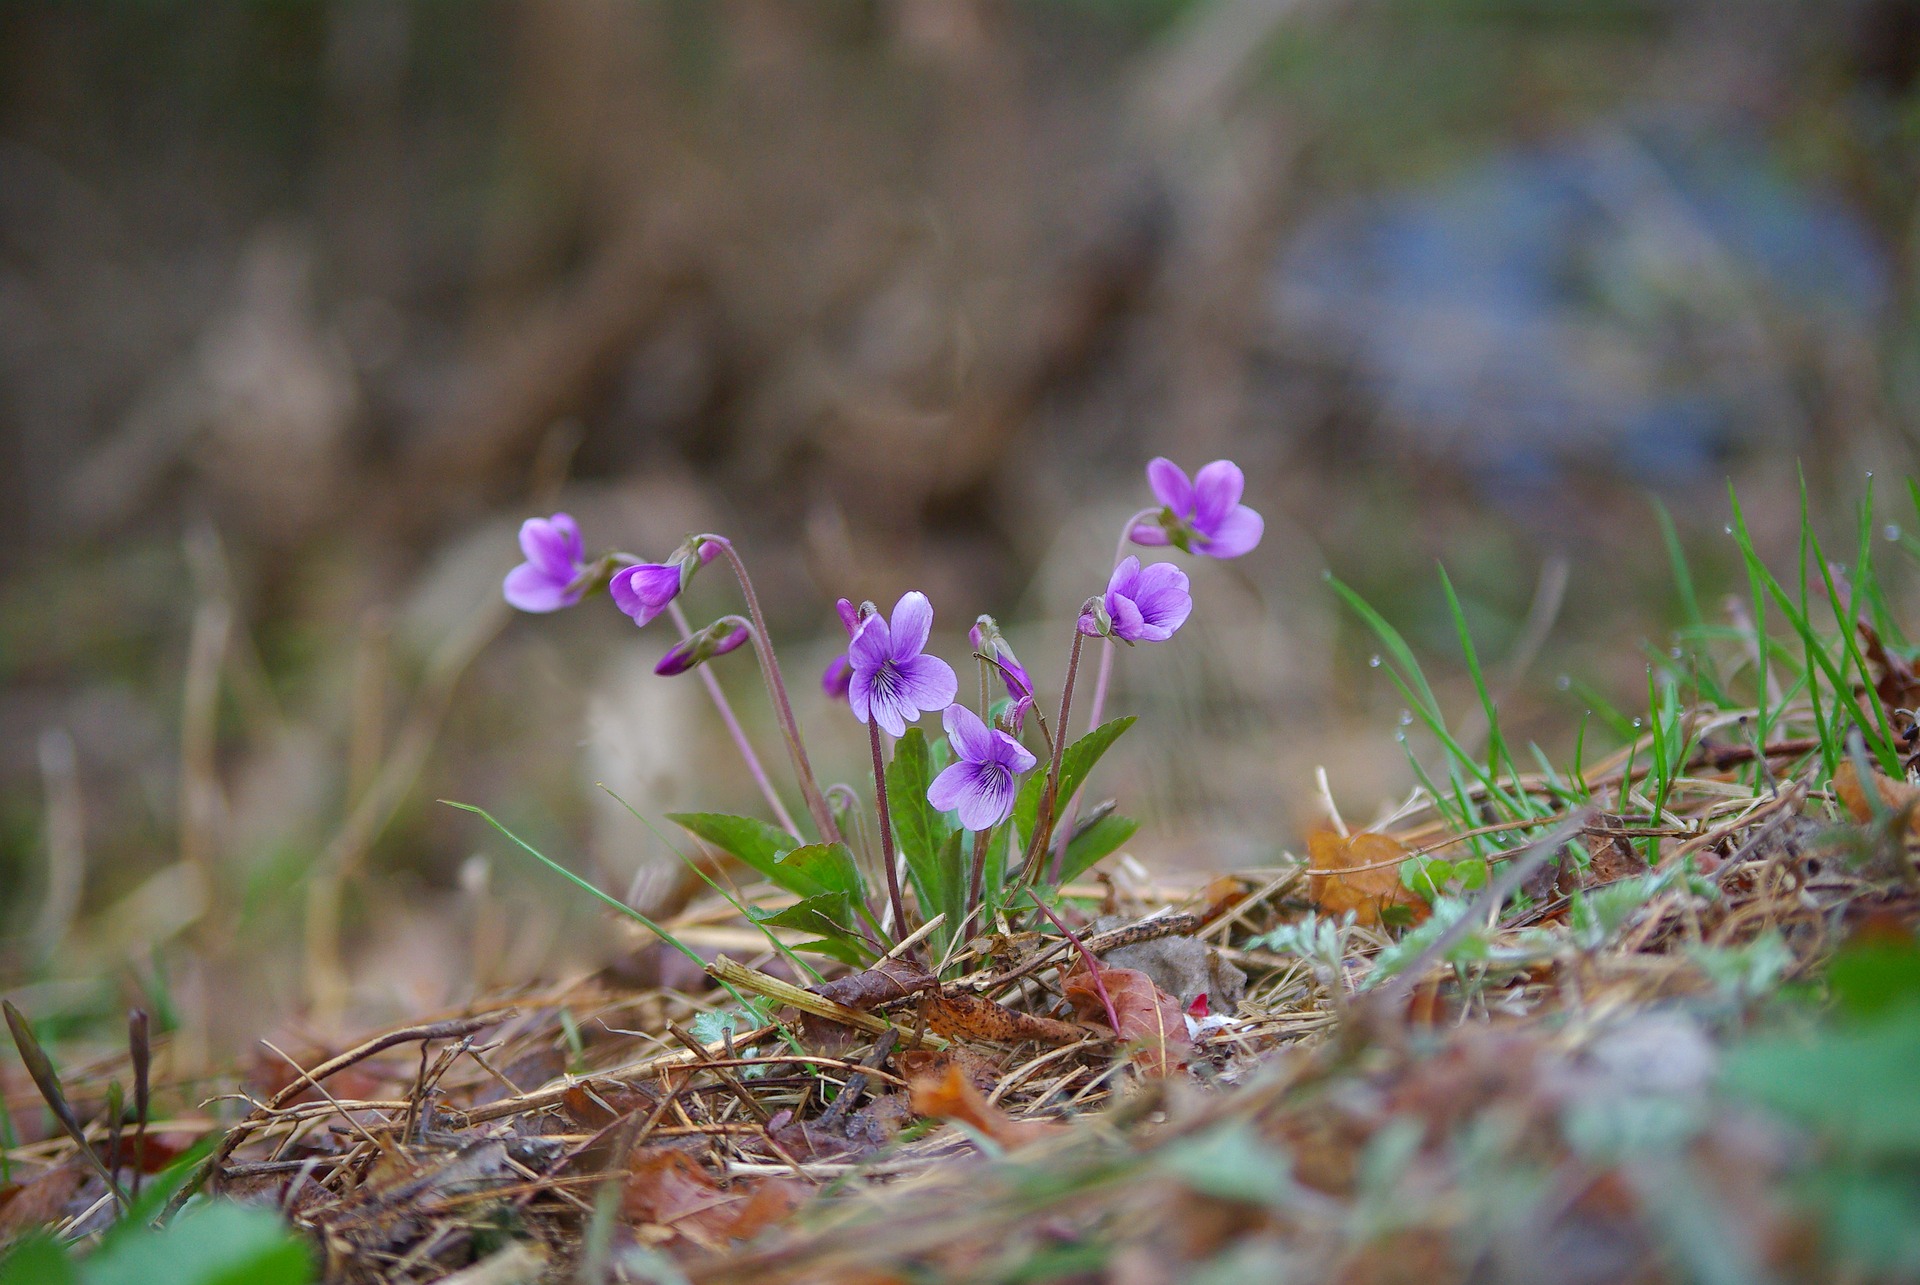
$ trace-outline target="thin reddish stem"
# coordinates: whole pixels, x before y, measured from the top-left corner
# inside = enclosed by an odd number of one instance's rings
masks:
[[[744,731],[715,675],[707,665],[698,666],[701,679],[722,721],[747,767],[781,826],[797,839],[801,837],[799,829],[778,794]],[[683,641],[691,637],[690,623],[676,599],[668,604],[668,612]]]
[[[748,572],[731,542],[717,535],[703,535],[702,539],[715,541],[726,556],[739,584],[754,627],[753,640],[760,662],[763,676],[809,811],[822,838],[828,842],[838,842],[841,837],[814,774],[803,744],[760,606]]]
[[[894,920],[894,941],[904,940],[910,933],[898,874],[879,727],[872,718],[868,720],[882,857]]]

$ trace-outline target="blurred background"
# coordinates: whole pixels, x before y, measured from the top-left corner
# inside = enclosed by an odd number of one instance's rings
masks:
[[[604,782],[665,831],[664,810],[763,808],[691,679],[654,679],[666,624],[639,633],[601,599],[563,616],[511,618],[497,596],[523,516],[567,509],[598,547],[660,557],[691,529],[730,533],[754,569],[824,775],[860,783],[865,737],[814,681],[843,639],[831,602],[930,593],[939,652],[960,663],[973,616],[993,611],[1054,702],[1074,610],[1102,585],[1121,520],[1146,503],[1145,461],[1238,460],[1268,534],[1246,559],[1190,566],[1199,609],[1175,643],[1121,655],[1111,710],[1144,716],[1092,788],[1147,822],[1129,851],[1149,868],[1201,871],[1271,863],[1324,816],[1317,766],[1350,820],[1365,821],[1410,787],[1396,695],[1321,578],[1331,568],[1403,628],[1462,717],[1472,701],[1433,564],[1452,573],[1513,735],[1564,754],[1591,691],[1631,697],[1677,618],[1651,494],[1671,506],[1711,610],[1739,568],[1724,526],[1731,478],[1768,553],[1791,554],[1800,480],[1839,544],[1870,469],[1890,524],[1906,520],[1920,399],[1914,280],[1920,161],[1920,1],[1853,0],[559,0],[17,3],[0,12],[0,990],[76,1032],[140,1002],[177,1032],[186,1066],[292,1022],[316,1031],[435,1009],[486,989],[608,964],[635,942],[443,797],[479,804],[615,895],[661,898],[668,843],[595,787]],[[780,758],[749,652],[717,665],[771,764]],[[690,594],[696,621],[737,607],[712,571]]]

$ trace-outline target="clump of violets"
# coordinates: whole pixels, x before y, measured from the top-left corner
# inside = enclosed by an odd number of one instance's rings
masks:
[[[941,810],[956,812],[963,828],[976,832],[989,830],[1007,820],[1013,811],[1017,792],[1016,778],[1036,766],[1037,758],[1010,735],[988,725],[964,705],[949,705],[943,716],[943,724],[957,761],[936,775],[928,791],[928,801]]]
[[[1203,466],[1192,479],[1172,461],[1158,456],[1146,466],[1149,485],[1162,507],[1135,518],[1128,532],[1133,543],[1151,547],[1173,545],[1187,551],[1221,559],[1233,559],[1248,553],[1261,542],[1265,521],[1256,511],[1240,502],[1245,487],[1243,472],[1230,461],[1218,460]]]
[[[508,603],[519,610],[536,613],[553,612],[578,604],[591,586],[581,533],[574,519],[566,513],[555,513],[549,518],[529,518],[521,525],[519,541],[525,560],[506,574],[502,590]]]
[[[835,605],[848,645],[820,675],[822,691],[867,728],[873,773],[877,852],[871,848],[857,793],[837,783],[831,791],[852,821],[848,843],[815,777],[748,570],[728,538],[705,532],[691,537],[659,562],[615,551],[589,558],[579,529],[565,513],[526,521],[519,537],[525,561],[508,573],[502,591],[514,607],[552,613],[604,587],[616,608],[643,628],[664,614],[679,633],[654,669],[664,677],[698,670],[791,846],[768,848],[768,827],[741,819],[689,814],[674,818],[701,838],[731,852],[801,900],[780,914],[783,926],[812,929],[835,958],[873,960],[916,933],[901,877],[911,878],[921,919],[936,950],[968,926],[1032,908],[1016,902],[1044,877],[1061,882],[1108,854],[1133,833],[1134,823],[1108,815],[1076,831],[1075,799],[1061,796],[1081,651],[1088,637],[1105,642],[1089,734],[1076,743],[1069,783],[1079,782],[1131,719],[1099,724],[1115,643],[1168,642],[1194,608],[1187,572],[1170,562],[1145,564],[1125,552],[1128,542],[1228,559],[1249,552],[1263,536],[1263,519],[1241,502],[1245,478],[1226,460],[1205,465],[1192,479],[1166,459],[1155,459],[1147,476],[1159,505],[1129,519],[1103,593],[1087,599],[1074,623],[1055,725],[1050,732],[1032,676],[989,615],[980,616],[967,634],[979,666],[978,709],[959,703],[955,669],[931,650],[935,608],[924,593],[907,591],[889,614],[842,597]],[[813,840],[788,813],[708,665],[751,643],[814,830]],[[700,568],[724,558],[746,610],[695,629],[680,602]],[[914,727],[925,713],[941,712],[944,745]],[[886,904],[867,892],[875,865],[885,875]],[[896,831],[895,806],[912,808],[912,823]],[[1048,762],[1023,795],[1021,777]]]

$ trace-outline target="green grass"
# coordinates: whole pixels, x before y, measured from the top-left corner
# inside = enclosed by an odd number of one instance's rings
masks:
[[[1577,677],[1559,683],[1585,705],[1566,768],[1531,745],[1532,774],[1521,772],[1461,602],[1443,566],[1438,574],[1464,674],[1487,726],[1484,752],[1464,742],[1448,721],[1434,686],[1402,632],[1349,585],[1329,573],[1327,582],[1382,648],[1370,663],[1385,671],[1432,743],[1423,755],[1401,731],[1416,780],[1441,818],[1460,831],[1495,822],[1522,826],[1499,842],[1522,842],[1539,822],[1595,795],[1594,764],[1606,752],[1623,759],[1615,807],[1656,825],[1683,783],[1705,719],[1732,714],[1757,749],[1794,736],[1814,740],[1821,783],[1843,762],[1849,737],[1857,737],[1873,767],[1891,776],[1903,775],[1897,738],[1885,708],[1873,693],[1873,678],[1854,621],[1868,620],[1894,655],[1909,654],[1873,549],[1877,528],[1870,480],[1848,526],[1856,557],[1850,569],[1829,562],[1803,485],[1800,493],[1795,567],[1789,579],[1777,574],[1759,554],[1737,495],[1730,487],[1728,533],[1735,543],[1746,592],[1742,610],[1727,624],[1714,623],[1703,604],[1709,600],[1672,518],[1657,500],[1650,501],[1674,585],[1679,617],[1671,649],[1649,648],[1644,692],[1624,706]],[[1738,775],[1757,796],[1773,788],[1776,768],[1797,771],[1801,765],[1758,758]],[[1920,541],[1889,528],[1884,536],[1912,561],[1920,563]],[[1920,487],[1910,481],[1906,490],[1920,515]]]

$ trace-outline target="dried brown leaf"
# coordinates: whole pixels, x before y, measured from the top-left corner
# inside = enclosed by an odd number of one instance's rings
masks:
[[[893,959],[879,962],[875,967],[826,982],[814,988],[816,993],[849,1007],[864,1011],[900,999],[935,985],[934,977],[913,960]]]
[[[1059,1132],[1062,1126],[1053,1122],[1016,1120],[989,1103],[956,1062],[949,1062],[936,1071],[924,1072],[909,1079],[913,1109],[921,1115],[962,1123],[1009,1150]]]
[[[1146,1075],[1165,1076],[1185,1066],[1191,1055],[1191,1041],[1179,1001],[1158,988],[1147,974],[1130,968],[1107,966],[1100,968],[1098,986],[1088,970],[1078,970],[1064,979],[1064,994],[1082,1020],[1106,1024],[1108,1011],[1099,991],[1102,985],[1118,1020],[1117,1036],[1125,1043],[1139,1046],[1132,1059]]]
[[[1085,1032],[1068,1023],[1015,1011],[987,998],[962,991],[949,994],[929,994],[921,997],[918,1012],[930,1029],[946,1038],[960,1040],[972,1039],[1008,1043],[1031,1041],[1054,1044],[1071,1043],[1085,1037]]]
[[[568,1087],[563,1094],[561,1104],[567,1115],[579,1129],[599,1130],[636,1111],[653,1109],[657,1104],[656,1098],[644,1090],[625,1085],[613,1084],[590,1085],[582,1083]]]
[[[660,1226],[708,1246],[724,1245],[729,1240],[747,1238],[790,1215],[811,1193],[811,1189],[792,1179],[776,1177],[742,1179],[726,1189],[720,1188],[697,1161],[683,1151],[663,1148],[634,1154],[623,1192],[622,1211],[633,1222]]]
[[[1426,903],[1400,883],[1399,865],[1410,856],[1405,847],[1393,837],[1365,830],[1344,837],[1329,829],[1309,833],[1309,892],[1323,911],[1338,916],[1352,910],[1361,924],[1379,923],[1382,908],[1393,905],[1408,906],[1417,922],[1429,913]]]
[[[956,1065],[971,1083],[983,1093],[989,1093],[997,1083],[1002,1072],[998,1064],[978,1051],[957,1044],[941,1050],[921,1049],[904,1050],[894,1055],[894,1065],[907,1080],[944,1074],[948,1065]]]
[[[69,1163],[43,1173],[23,1184],[15,1186],[0,1199],[0,1241],[4,1241],[19,1233],[49,1224],[60,1218],[82,1184],[86,1171],[76,1164]]]
[[[1920,786],[1895,781],[1877,772],[1869,773],[1873,788],[1878,796],[1878,807],[1870,800],[1852,761],[1842,761],[1833,776],[1834,791],[1856,821],[1863,823],[1873,820],[1877,813],[1893,813],[1908,808],[1908,831],[1920,835],[1920,808],[1914,805],[1920,801]]]

